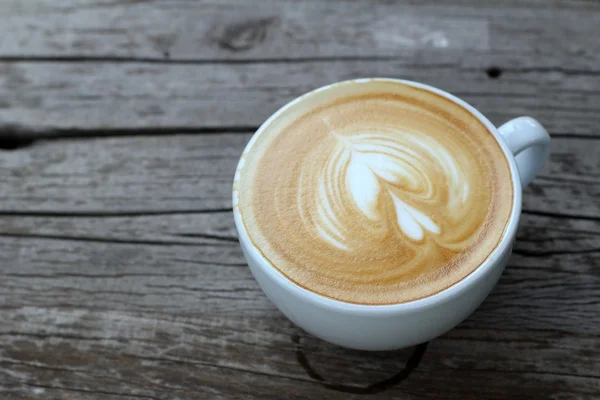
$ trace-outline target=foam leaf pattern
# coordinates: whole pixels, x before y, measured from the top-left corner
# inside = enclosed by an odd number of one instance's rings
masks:
[[[238,206],[253,242],[275,268],[296,284],[327,297],[358,304],[395,304],[420,298],[443,290],[473,272],[499,244],[509,220],[514,200],[510,168],[494,136],[479,119],[461,106],[436,93],[389,83],[370,82],[359,85],[340,86],[340,92],[319,91],[313,101],[299,103],[297,108],[275,118],[255,140],[252,151],[245,153],[245,163],[239,183],[240,202]]]
[[[442,228],[433,215],[415,205],[415,199],[425,203],[437,201],[435,185],[431,179],[432,175],[445,174],[444,183],[449,186],[447,202],[449,206],[459,206],[465,202],[469,194],[468,184],[461,177],[460,165],[444,147],[431,138],[417,138],[409,134],[393,136],[375,133],[352,135],[341,135],[331,132],[335,142],[320,177],[316,207],[318,211],[311,222],[321,239],[341,249],[350,251],[353,247],[350,238],[345,235],[348,225],[364,224],[378,226],[388,223],[389,215],[382,203],[390,204],[394,212],[395,230],[411,241],[422,241],[426,235],[440,235]],[[353,218],[353,211],[365,218]]]

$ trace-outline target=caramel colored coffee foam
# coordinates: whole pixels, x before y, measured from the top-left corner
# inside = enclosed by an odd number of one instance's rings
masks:
[[[347,82],[310,94],[280,114],[264,129],[245,153],[235,183],[239,210],[250,238],[272,266],[298,285],[327,297],[357,304],[395,304],[430,296],[458,282],[475,270],[497,246],[502,236],[512,208],[513,193],[510,170],[502,150],[488,129],[466,109],[435,93],[392,81],[370,81],[365,83]]]

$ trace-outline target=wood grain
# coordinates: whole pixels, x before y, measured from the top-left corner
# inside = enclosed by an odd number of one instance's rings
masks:
[[[298,361],[299,354],[327,381],[359,389],[385,379],[403,369],[413,349],[381,353],[368,353],[345,350],[303,335],[285,319],[273,312],[271,317],[244,316],[226,317],[198,313],[188,317],[169,314],[121,312],[108,310],[66,309],[25,307],[17,310],[0,311],[3,320],[27,320],[27,325],[2,327],[3,341],[9,345],[0,362],[10,373],[8,381],[17,387],[30,381],[30,388],[43,389],[41,399],[58,390],[86,398],[81,392],[105,394],[154,398],[296,398],[310,398],[326,396],[353,396],[332,391],[308,376]],[[526,335],[508,331],[483,330],[461,327],[430,344],[417,370],[397,386],[381,394],[387,398],[395,396],[411,399],[427,398],[434,388],[444,388],[433,392],[443,399],[472,397],[475,392],[480,398],[501,399],[506,395],[519,399],[577,395],[581,398],[592,398],[597,392],[597,339],[583,335],[566,337],[553,332],[531,331]],[[2,392],[10,394],[11,387],[2,385]]]
[[[522,114],[528,114],[540,120],[552,134],[597,136],[600,119],[596,106],[600,101],[600,80],[585,74],[570,74],[564,71],[524,70],[505,71],[498,79],[491,79],[482,68],[465,67],[436,58],[409,62],[381,60],[349,61],[310,61],[298,63],[279,62],[240,64],[218,63],[203,64],[91,63],[22,63],[0,62],[0,133],[11,133],[11,128],[18,134],[33,134],[39,136],[77,134],[77,130],[90,131],[96,135],[108,134],[113,129],[132,133],[145,129],[154,132],[164,129],[210,130],[224,127],[254,129],[278,108],[299,95],[323,85],[337,81],[368,76],[383,76],[415,80],[445,89],[467,101],[484,113],[496,125]]]
[[[349,390],[355,395],[403,370],[414,349],[375,354],[344,350],[309,337],[284,318],[263,295],[244,262],[233,225],[229,195],[235,162],[250,134],[205,134],[168,136],[57,140],[37,143],[31,148],[2,154],[2,215],[0,227],[0,305],[0,343],[0,391],[11,397],[25,393],[33,398],[56,398],[68,394],[77,398],[262,398],[314,398]],[[600,297],[600,260],[597,182],[600,165],[593,153],[586,152],[597,140],[564,138],[556,140],[550,163],[524,196],[525,208],[514,255],[498,286],[478,311],[461,326],[431,344],[411,377],[379,394],[413,399],[427,397],[436,386],[446,388],[440,398],[463,398],[476,393],[483,398],[527,398],[576,395],[580,398],[593,398],[600,390],[597,304]],[[569,196],[577,188],[580,196]]]
[[[99,0],[71,0],[59,3],[47,0],[36,0],[23,5],[15,0],[3,4],[0,22],[0,135],[17,134],[21,136],[70,135],[105,134],[112,130],[148,130],[182,128],[256,127],[270,114],[291,99],[313,88],[340,80],[368,76],[384,76],[418,80],[446,89],[472,103],[498,124],[525,112],[541,120],[553,134],[597,135],[598,117],[595,106],[600,100],[599,42],[594,40],[600,19],[600,7],[590,2],[570,2],[552,7],[540,7],[541,2],[496,2],[494,6],[474,7],[472,2],[425,2],[417,4],[312,2],[300,4],[279,1],[268,5],[258,2],[128,2],[121,4]],[[19,28],[27,25],[27,35]]]
[[[261,398],[286,393],[292,398],[313,398],[329,392],[298,363],[299,350],[326,381],[359,389],[389,377],[403,366],[412,350],[377,354],[347,351],[306,336],[276,311],[264,296],[250,274],[236,243],[223,239],[209,245],[197,227],[225,224],[232,219],[229,213],[113,218],[66,217],[58,218],[23,217],[2,218],[8,222],[0,240],[3,283],[0,337],[4,345],[0,357],[1,381],[6,381],[21,389],[29,382],[33,388],[62,389],[70,393],[88,390],[160,398],[200,398],[208,392],[216,398]],[[447,335],[432,342],[419,367],[408,380],[384,393],[418,399],[430,393],[427,387],[449,387],[442,398],[464,397],[473,391],[486,398],[502,398],[508,393],[519,398],[530,398],[543,387],[542,394],[593,396],[598,390],[598,340],[599,252],[590,252],[589,242],[574,240],[559,246],[562,230],[545,231],[533,238],[548,249],[569,249],[569,253],[551,253],[541,258],[519,255],[520,250],[527,249],[528,237],[519,236],[516,253],[495,291],[471,318]],[[153,244],[159,234],[166,243],[180,232],[190,233],[195,226],[198,236],[183,244]],[[600,223],[576,220],[567,223],[576,231],[600,233]],[[540,225],[547,217],[525,216],[524,226]],[[59,236],[77,225],[72,238]],[[563,219],[544,222],[549,227]],[[448,385],[458,380],[467,385]],[[151,234],[147,233],[158,226],[163,228]]]
[[[471,0],[380,1],[220,1],[8,0],[0,2],[0,363],[0,399],[304,399],[333,398],[462,399],[600,399],[600,191],[600,68],[600,3],[589,0],[500,0],[482,3]],[[338,348],[307,335],[281,315],[262,293],[246,265],[238,244],[231,213],[230,190],[236,162],[251,134],[277,108],[306,91],[331,82],[366,76],[384,76],[417,80],[450,91],[477,107],[497,125],[524,113],[540,120],[554,136],[549,164],[524,192],[522,216],[513,255],[498,285],[481,307],[460,326],[427,345],[391,352],[369,353]]]
[[[147,136],[81,140],[77,139],[40,142],[29,149],[4,153],[0,160],[0,195],[2,199],[0,210],[14,212],[101,213],[207,211],[231,208],[231,185],[237,161],[252,134],[219,134]],[[600,214],[600,159],[596,156],[600,141],[596,139],[555,138],[550,160],[541,174],[526,190],[523,201],[523,208],[530,211],[597,218]]]
[[[137,59],[168,61],[263,60],[294,60],[310,58],[394,58],[412,61],[421,57],[445,58],[487,67],[492,63],[507,68],[540,67],[598,72],[600,45],[595,39],[600,15],[600,6],[594,1],[554,1],[551,7],[542,0],[524,1],[506,0],[480,4],[472,0],[452,1],[365,1],[293,2],[277,0],[267,3],[256,0],[194,1],[177,0],[168,2],[142,1],[115,2],[108,0],[31,0],[26,3],[10,0],[2,3],[0,15],[0,58],[110,58],[123,61]]]
[[[0,234],[2,239],[3,285],[6,291],[5,305],[43,307],[49,299],[65,307],[106,308],[111,310],[138,311],[154,310],[182,315],[198,312],[230,315],[271,315],[272,310],[247,268],[237,242],[230,211],[220,213],[123,217],[4,217]],[[597,273],[600,263],[600,250],[597,246],[597,237],[600,233],[600,222],[525,215],[512,261],[495,293],[483,307],[491,312],[472,322],[480,328],[489,327],[508,329],[546,329],[594,334],[600,323],[596,304],[600,296],[600,278]],[[533,236],[528,232],[537,228],[539,232]],[[555,312],[563,316],[558,322],[555,317]],[[580,294],[576,299],[570,295],[574,292]],[[20,261],[11,265],[10,260]]]

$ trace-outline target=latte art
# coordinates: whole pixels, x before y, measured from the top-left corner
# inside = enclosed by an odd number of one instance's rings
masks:
[[[313,205],[300,201],[300,213],[306,225],[312,224],[322,239],[339,248],[350,251],[362,243],[354,243],[346,222],[351,221],[355,225],[357,220],[351,220],[352,208],[359,210],[365,217],[360,221],[372,227],[386,223],[385,208],[380,207],[380,202],[389,202],[396,215],[387,229],[396,229],[410,241],[422,241],[425,235],[442,238],[440,225],[443,221],[435,222],[433,213],[439,214],[439,207],[445,207],[451,217],[462,219],[466,211],[473,206],[469,201],[469,183],[460,161],[460,151],[454,154],[433,138],[424,137],[418,133],[392,130],[387,132],[371,133],[346,136],[331,130],[332,140],[325,141],[322,152],[331,153],[324,162],[325,166],[312,180],[310,172],[314,169],[310,162],[301,167],[306,170],[299,182],[298,194],[316,190],[317,198]],[[439,197],[443,193],[447,194],[444,205]],[[436,205],[435,211],[428,210],[431,203]],[[443,182],[445,187],[439,189],[438,182]],[[436,177],[435,183],[430,177]]]
[[[499,242],[512,207],[512,186],[508,165],[498,144],[485,126],[465,109],[433,93],[398,83],[374,81],[310,94],[308,99],[282,113],[255,138],[244,155],[234,188],[239,197],[238,208],[252,241],[274,267],[298,285],[328,297],[354,303],[369,304],[388,304],[408,301],[431,295],[459,281],[479,266]]]

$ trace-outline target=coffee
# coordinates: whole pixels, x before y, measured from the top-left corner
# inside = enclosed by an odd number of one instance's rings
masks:
[[[251,241],[271,265],[296,284],[324,296],[350,303],[374,305],[401,303],[430,296],[460,281],[476,269],[499,244],[512,209],[513,192],[510,169],[502,150],[491,132],[465,108],[434,92],[394,81],[369,80],[346,82],[305,95],[266,124],[243,154],[234,185],[239,211]]]

